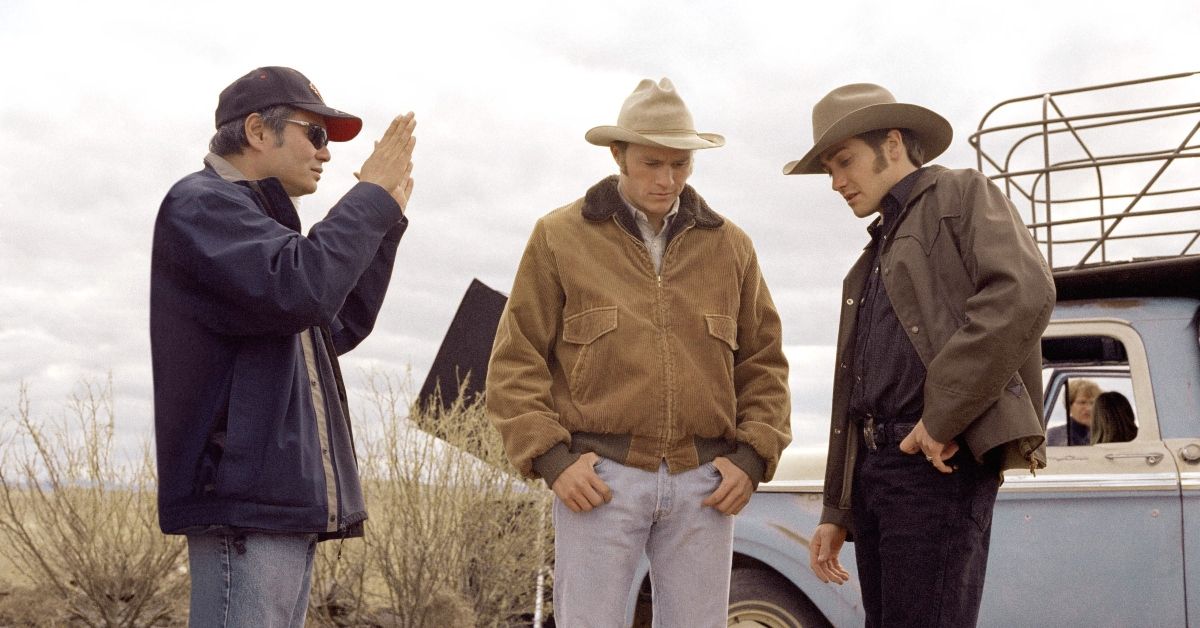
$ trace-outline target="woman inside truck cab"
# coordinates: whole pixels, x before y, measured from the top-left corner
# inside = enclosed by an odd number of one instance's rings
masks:
[[[1093,419],[1090,437],[1091,444],[1114,442],[1127,442],[1135,439],[1138,431],[1131,405],[1125,396],[1118,392],[1106,392],[1099,395],[1095,398],[1093,413]]]

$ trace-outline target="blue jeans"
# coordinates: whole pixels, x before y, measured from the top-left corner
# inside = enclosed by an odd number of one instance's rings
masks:
[[[254,626],[264,628],[303,628],[305,620],[311,583],[311,575],[316,542],[316,534],[281,534],[247,533],[235,536],[215,535],[188,535],[188,549],[191,590],[189,626],[193,628],[226,628]]]
[[[556,498],[554,506],[555,550],[554,614],[557,625],[567,628],[627,626],[626,607],[641,556],[649,557],[655,626],[702,628],[726,627],[734,518],[700,503],[720,485],[721,475],[711,463],[672,476],[664,463],[657,472],[644,471],[602,458],[596,463],[596,472],[612,491],[612,501],[588,512],[574,513]]]

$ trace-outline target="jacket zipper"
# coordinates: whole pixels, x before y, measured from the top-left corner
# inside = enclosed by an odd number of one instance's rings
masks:
[[[658,304],[660,318],[662,325],[659,335],[659,340],[662,350],[664,371],[670,373],[666,363],[669,355],[665,326],[666,322],[666,307],[661,266],[665,264],[673,245],[680,240],[685,233],[693,228],[694,224],[690,224],[684,227],[672,238],[668,241],[663,251],[660,267],[655,269],[644,239],[629,232],[617,218],[614,213],[613,219],[617,224],[619,229],[636,242],[646,254],[647,260],[650,264],[656,280],[656,300]],[[665,459],[667,454],[666,447],[673,435],[673,398],[669,395],[666,401],[666,411],[665,432],[661,432],[658,455],[658,459]],[[668,382],[667,390],[672,390],[672,382]]]
[[[667,310],[664,289],[662,269],[665,265],[673,246],[677,244],[685,233],[693,228],[694,224],[689,224],[683,228],[664,246],[660,266],[656,271],[657,291],[657,296],[660,306],[660,314],[663,324],[663,329],[661,337],[661,341],[664,347],[664,356],[669,360],[668,336],[666,332]],[[667,399],[666,410],[666,436],[662,443],[659,455],[660,459],[665,459],[667,454],[666,447],[672,440],[674,433],[674,417],[673,413],[674,399],[673,395]],[[669,383],[668,390],[674,390],[673,381]],[[670,377],[674,377],[673,371],[669,369]]]

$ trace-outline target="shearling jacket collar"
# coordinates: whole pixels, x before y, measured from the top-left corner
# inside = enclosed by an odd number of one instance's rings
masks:
[[[618,190],[619,176],[611,175],[594,185],[586,192],[582,209],[582,216],[591,222],[601,222],[615,216],[620,224],[630,233],[637,235],[639,231]],[[720,227],[724,223],[724,219],[713,211],[699,194],[689,184],[685,186],[679,198],[679,212],[677,217],[672,223],[667,239],[671,238],[684,228],[693,225],[700,228],[713,229]]]

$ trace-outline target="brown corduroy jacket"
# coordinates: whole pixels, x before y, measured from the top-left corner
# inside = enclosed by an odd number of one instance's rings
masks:
[[[509,458],[521,473],[550,483],[583,452],[590,451],[627,465],[655,471],[664,459],[672,473],[692,469],[718,456],[727,456],[757,483],[770,478],[790,437],[787,365],[782,349],[780,320],[762,277],[751,241],[743,231],[711,210],[690,185],[681,193],[679,213],[670,226],[660,274],[656,270],[612,175],[589,189],[584,197],[539,219],[530,238],[497,332],[487,377],[486,413],[503,438]]]
[[[979,460],[991,451],[1003,469],[1022,467],[1033,469],[1045,467],[1040,340],[1056,300],[1052,276],[1033,239],[1007,197],[979,171],[930,166],[916,180],[894,236],[885,247],[880,264],[884,287],[898,318],[927,370],[922,418],[930,435],[942,443],[957,439]],[[853,352],[858,303],[876,251],[869,245],[844,279],[833,396],[832,417],[821,520],[851,529],[851,486],[860,435],[847,412],[853,383]]]

